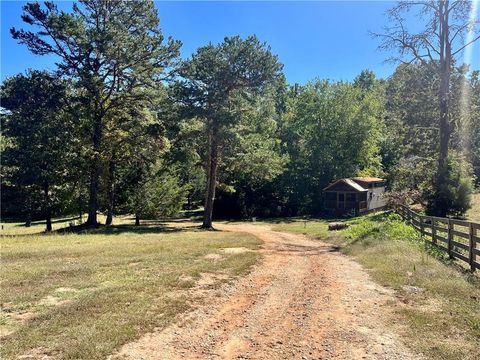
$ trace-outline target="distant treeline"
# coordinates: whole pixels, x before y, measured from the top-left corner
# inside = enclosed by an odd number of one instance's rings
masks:
[[[87,225],[97,225],[97,212],[106,213],[108,225],[116,214],[134,214],[136,219],[173,216],[183,209],[206,208],[204,226],[211,227],[212,215],[217,218],[267,217],[322,214],[322,189],[334,179],[353,176],[385,176],[392,192],[435,206],[435,177],[438,161],[440,109],[438,105],[440,81],[437,61],[431,60],[399,65],[390,79],[377,79],[372,71],[364,70],[351,83],[314,79],[306,85],[287,84],[280,60],[272,53],[270,47],[253,36],[247,38],[229,37],[219,44],[209,44],[198,49],[189,59],[180,61],[181,42],[163,38],[156,9],[151,1],[110,2],[87,0],[74,4],[71,13],[60,12],[52,2],[42,6],[35,3],[25,5],[23,19],[34,31],[11,29],[12,35],[37,55],[53,54],[59,58],[55,72],[31,71],[5,79],[1,87],[2,155],[2,217],[23,218],[27,223],[36,218],[47,218],[47,231],[54,216],[88,213]],[[451,127],[445,196],[448,200],[448,213],[456,215],[466,211],[475,180],[480,179],[480,74],[452,61],[450,81],[449,115]]]

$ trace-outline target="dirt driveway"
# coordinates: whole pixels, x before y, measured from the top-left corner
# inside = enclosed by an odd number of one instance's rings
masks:
[[[420,357],[407,350],[382,316],[387,310],[385,303],[395,301],[390,291],[372,282],[360,265],[339,253],[329,245],[298,235],[273,231],[266,226],[247,224],[217,226],[223,230],[248,232],[258,236],[264,243],[262,249],[263,259],[249,275],[238,280],[235,284],[222,287],[219,291],[209,291],[204,305],[200,306],[175,325],[146,335],[136,342],[125,345],[112,359],[152,360],[157,359],[416,359]]]

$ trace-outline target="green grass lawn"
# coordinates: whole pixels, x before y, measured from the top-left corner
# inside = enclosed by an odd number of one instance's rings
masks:
[[[202,273],[222,273],[220,283],[246,272],[257,259],[258,253],[250,252],[228,255],[222,254],[222,260],[213,260],[205,255],[215,253],[226,247],[245,247],[256,250],[260,242],[251,235],[241,233],[211,232],[179,226],[164,226],[154,223],[145,226],[133,227],[124,221],[117,226],[80,234],[30,234],[43,229],[44,224],[37,224],[29,228],[10,223],[1,231],[3,235],[1,239],[1,304],[0,329],[2,333],[0,359],[13,359],[22,354],[49,354],[61,359],[103,359],[120,346],[157,327],[164,327],[173,321],[175,317],[189,308],[191,299],[182,291],[193,286]]]
[[[443,255],[425,247],[424,242],[413,228],[403,223],[396,214],[380,214],[348,219],[349,229],[330,232],[326,229],[328,222],[323,220],[305,222],[297,221],[273,224],[275,229],[306,234],[340,246],[342,252],[353,257],[367,268],[374,280],[385,286],[393,288],[400,301],[392,305],[390,323],[396,324],[406,343],[414,349],[422,352],[431,359],[480,359],[480,279],[445,259]]]

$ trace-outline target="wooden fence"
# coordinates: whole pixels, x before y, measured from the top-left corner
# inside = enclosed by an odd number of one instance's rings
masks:
[[[402,205],[396,208],[396,212],[406,221],[412,225],[417,230],[432,244],[438,248],[447,252],[450,258],[455,258],[467,262],[472,270],[480,269],[480,223],[452,219],[421,215]]]

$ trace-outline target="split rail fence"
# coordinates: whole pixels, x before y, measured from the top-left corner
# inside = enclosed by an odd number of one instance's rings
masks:
[[[407,222],[420,232],[423,237],[436,247],[447,252],[450,258],[455,258],[468,263],[472,272],[480,268],[480,223],[459,220],[455,219],[427,216],[416,213],[406,206],[402,205],[396,208],[396,212]]]

